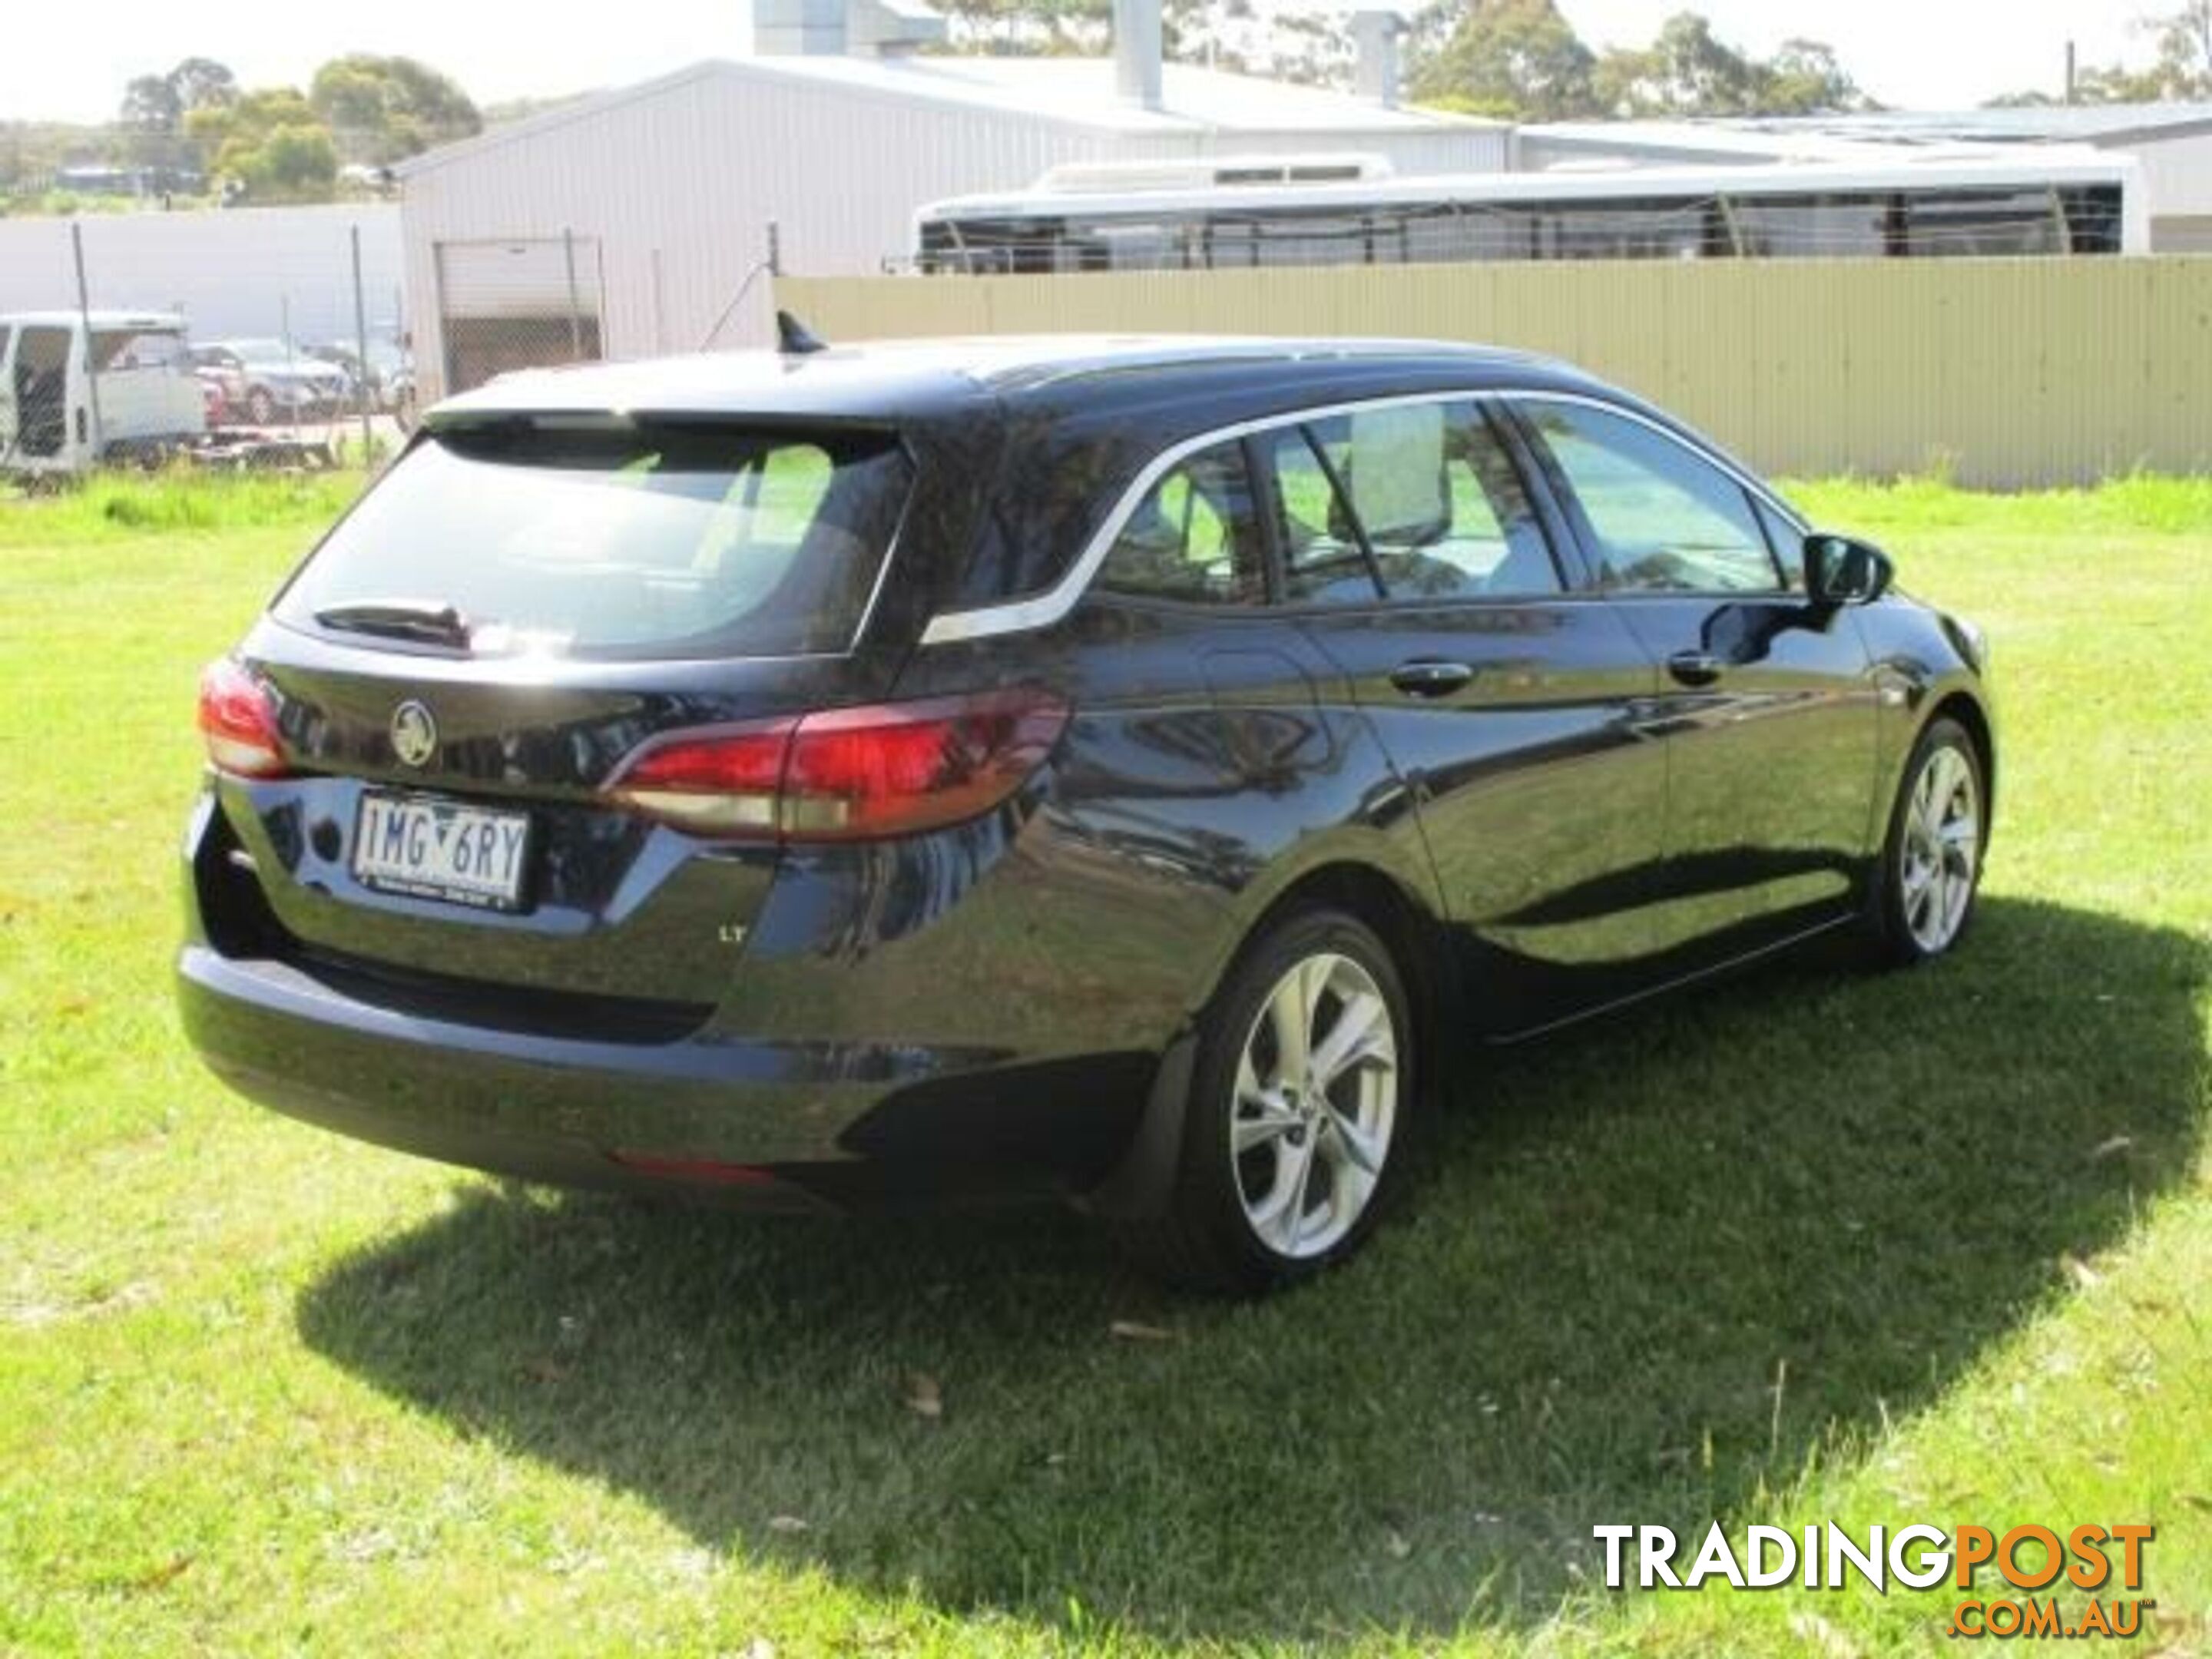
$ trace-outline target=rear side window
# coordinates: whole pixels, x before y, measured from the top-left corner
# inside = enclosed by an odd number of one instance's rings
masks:
[[[1231,441],[1199,452],[1171,467],[1150,490],[1125,524],[1101,568],[1098,586],[1106,592],[1140,598],[1224,605],[1257,605],[1265,601],[1265,558],[1242,446]]]
[[[1272,441],[1287,598],[1293,603],[1367,603],[1381,593],[1394,600],[1534,597],[1558,593],[1561,586],[1546,538],[1510,457],[1484,413],[1470,401],[1386,405],[1333,416],[1273,435]],[[1358,537],[1363,530],[1376,558],[1370,573]]]
[[[180,374],[191,372],[190,356],[182,336],[171,332],[155,331],[138,332],[119,330],[94,331],[91,337],[95,370],[102,374],[151,371]]]
[[[393,603],[453,608],[466,620],[471,648],[617,659],[841,653],[854,644],[913,481],[911,465],[893,434],[804,434],[646,422],[618,428],[567,429],[550,417],[434,434],[410,451],[331,534],[277,600],[277,619],[311,630],[333,608]]]

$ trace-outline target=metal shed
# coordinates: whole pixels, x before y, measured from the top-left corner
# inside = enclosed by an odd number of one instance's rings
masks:
[[[806,16],[788,28],[757,19],[757,46],[789,50],[700,64],[655,81],[586,99],[416,159],[402,170],[404,257],[419,370],[428,394],[455,391],[507,366],[598,356],[622,357],[764,340],[769,325],[765,280],[720,324],[775,229],[783,268],[805,274],[867,274],[911,250],[914,212],[921,203],[968,191],[1021,187],[1057,164],[1321,151],[1370,154],[1406,172],[1489,170],[1510,166],[1510,129],[1497,123],[1399,106],[1387,65],[1370,76],[1362,97],[1158,61],[1158,10],[1124,0],[1126,48],[1116,59],[922,56],[884,43],[884,7],[865,0],[795,0]]]

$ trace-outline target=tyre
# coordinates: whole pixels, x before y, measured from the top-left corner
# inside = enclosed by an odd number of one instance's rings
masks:
[[[1971,921],[1987,841],[1987,793],[1983,758],[1971,734],[1958,722],[1947,717],[1931,721],[1918,739],[1905,767],[1892,813],[1869,927],[1878,956],[1890,964],[1911,965],[1943,955],[1957,943]]]
[[[1151,1271],[1191,1288],[1249,1295],[1307,1278],[1350,1255],[1364,1241],[1404,1181],[1418,1101],[1416,1036],[1403,979],[1387,945],[1362,921],[1343,910],[1315,908],[1285,916],[1249,946],[1201,1018],[1176,1182],[1164,1218],[1124,1230],[1124,1240]]]
[[[276,405],[271,393],[265,388],[257,386],[250,392],[247,401],[249,418],[253,424],[259,427],[267,427],[274,423]]]

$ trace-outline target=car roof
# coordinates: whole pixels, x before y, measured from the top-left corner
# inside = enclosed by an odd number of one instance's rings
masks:
[[[1232,419],[1243,403],[1278,404],[1287,389],[1354,397],[1449,382],[1473,389],[1522,384],[1595,384],[1562,363],[1504,349],[1420,340],[1157,335],[1085,335],[967,337],[836,345],[807,354],[746,351],[517,372],[441,404],[427,416],[432,425],[527,411],[800,416],[892,422],[970,413],[981,403],[1018,407],[1079,401],[1087,413],[1196,400],[1220,404]]]

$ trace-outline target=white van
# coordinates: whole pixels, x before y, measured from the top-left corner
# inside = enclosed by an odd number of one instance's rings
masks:
[[[184,320],[173,314],[94,311],[87,320],[75,311],[0,314],[0,475],[33,476],[79,473],[101,460],[150,461],[200,439],[207,429],[204,395],[188,355]]]

